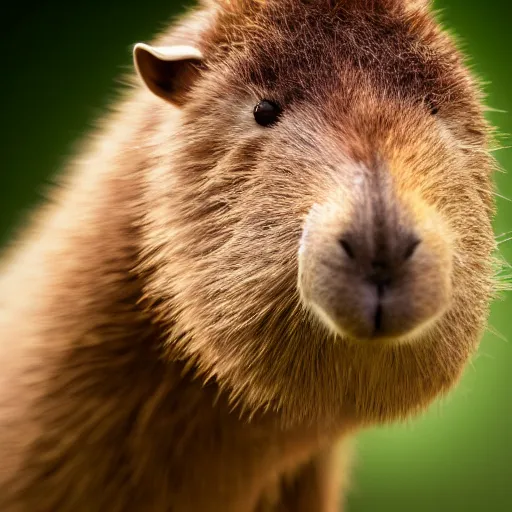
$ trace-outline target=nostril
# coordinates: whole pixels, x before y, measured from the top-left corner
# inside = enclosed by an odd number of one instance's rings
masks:
[[[408,243],[408,244],[404,253],[404,260],[407,260],[411,258],[415,252],[418,246],[421,242],[421,240],[415,237],[413,237]]]
[[[349,258],[354,259],[355,255],[352,247],[348,241],[344,238],[341,238],[339,242],[341,246],[342,247]]]

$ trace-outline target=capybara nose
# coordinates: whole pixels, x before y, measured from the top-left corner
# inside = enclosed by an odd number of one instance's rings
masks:
[[[452,247],[447,229],[430,206],[422,205],[414,209],[406,207],[397,198],[380,196],[376,200],[371,196],[347,206],[347,202],[339,201],[312,209],[304,228],[299,257],[299,288],[303,300],[327,327],[344,337],[360,341],[375,340],[412,340],[422,330],[435,321],[447,307],[451,296],[451,281]]]
[[[373,243],[368,243],[367,238],[361,236],[362,243],[356,244],[349,239],[354,238],[349,235],[340,238],[339,243],[348,258],[358,261],[361,266],[367,268],[367,280],[379,288],[382,288],[392,283],[394,275],[400,271],[400,267],[411,258],[421,241],[417,236],[412,234],[402,235],[390,232],[389,236],[393,239],[392,243],[377,244]],[[380,245],[380,253],[374,254],[374,247]],[[390,254],[390,246],[392,247]]]
[[[359,285],[354,289],[354,293],[367,295],[366,306],[361,308],[361,323],[365,325],[362,330],[374,336],[385,335],[391,323],[387,316],[397,314],[385,307],[390,293],[396,293],[403,275],[407,271],[406,266],[414,254],[421,241],[416,235],[393,232],[391,228],[384,233],[378,233],[373,241],[369,236],[356,236],[348,234],[339,238],[339,243],[343,251],[342,258],[348,258],[349,263],[343,266],[345,272],[355,275],[360,274],[361,278]]]

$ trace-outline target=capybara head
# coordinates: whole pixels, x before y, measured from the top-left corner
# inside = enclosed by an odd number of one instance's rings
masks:
[[[146,146],[153,163],[153,177],[149,179],[145,247],[142,266],[149,276],[146,291],[159,322],[167,328],[169,350],[193,363],[204,378],[214,378],[235,403],[250,411],[265,409],[279,411],[288,424],[301,421],[339,421],[344,411],[352,410],[362,423],[400,419],[421,409],[455,384],[484,331],[493,285],[493,189],[491,179],[493,161],[488,152],[489,129],[484,119],[479,89],[451,41],[432,18],[426,1],[388,0],[218,0],[201,7],[151,45],[139,44],[134,48],[135,64],[142,81],[153,94],[155,127]]]

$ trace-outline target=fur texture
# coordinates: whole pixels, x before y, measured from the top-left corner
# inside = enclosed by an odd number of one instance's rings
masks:
[[[425,3],[402,0],[223,0],[205,4],[172,26],[154,42],[158,45],[185,44],[197,46],[205,57],[179,109],[150,94],[138,81],[73,163],[65,180],[3,260],[0,284],[0,507],[5,512],[124,511],[336,511],[339,500],[330,452],[337,441],[366,425],[403,419],[419,411],[456,384],[485,327],[493,286],[491,221],[494,210],[488,128],[483,117],[479,91],[451,41],[434,22]],[[354,205],[369,200],[364,190],[353,187],[355,164],[364,165],[367,182],[382,168],[393,185],[393,198],[417,227],[433,217],[446,233],[441,269],[451,289],[443,311],[409,343],[360,343],[333,332],[301,299],[298,251],[304,223],[313,205],[349,198]],[[284,106],[277,125],[265,129],[255,123],[251,109],[264,97]],[[415,294],[431,296],[439,271],[422,272],[420,266],[410,274]],[[341,223],[354,221],[349,207],[335,214]]]

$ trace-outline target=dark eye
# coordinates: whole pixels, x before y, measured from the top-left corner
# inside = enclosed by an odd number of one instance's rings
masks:
[[[262,126],[269,126],[275,123],[278,119],[281,113],[281,108],[275,103],[271,101],[267,100],[262,100],[255,106],[253,112],[256,122]]]
[[[432,115],[436,115],[439,111],[439,108],[431,96],[427,96],[425,99],[425,103],[427,107]]]

